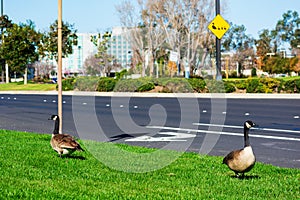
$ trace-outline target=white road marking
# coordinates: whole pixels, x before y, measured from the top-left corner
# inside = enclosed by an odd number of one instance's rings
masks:
[[[241,129],[244,127],[242,126],[225,125],[212,124],[200,123],[193,123],[193,125],[200,126],[208,126],[217,127],[230,128],[234,128]],[[279,132],[292,133],[299,133],[300,135],[300,131],[289,130],[283,129],[279,129],[263,128],[257,128],[253,127],[252,129],[267,131]]]
[[[225,132],[214,131],[204,130],[192,129],[178,128],[172,127],[154,126],[146,126],[146,128],[157,129],[165,130],[182,131],[202,133],[210,134],[225,135],[235,136],[239,136],[243,137],[244,136],[243,133]],[[296,141],[300,141],[300,138],[284,137],[277,136],[259,135],[251,134],[251,137],[257,138],[272,139],[279,140]]]
[[[181,142],[188,141],[186,140],[190,138],[194,138],[197,136],[194,134],[181,133],[175,132],[160,132],[157,134],[170,135],[172,136],[162,137],[154,137],[145,135],[143,136],[138,137],[125,140],[125,141],[134,142],[170,142]]]

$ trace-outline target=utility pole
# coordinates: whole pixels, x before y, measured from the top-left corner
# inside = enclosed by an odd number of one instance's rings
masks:
[[[220,40],[217,36],[216,39],[216,80],[222,80],[221,67],[221,38]],[[220,14],[220,0],[216,0],[215,2],[216,12],[216,16]]]
[[[3,84],[4,82],[4,75],[5,65],[5,61],[2,60],[1,63],[1,70],[2,68],[1,76],[1,80]],[[1,0],[1,16],[3,19],[3,0]],[[2,35],[1,43],[2,42],[3,43],[4,36]],[[1,34],[3,34],[3,26],[1,29]]]
[[[60,119],[59,133],[62,133],[62,0],[58,0],[58,76],[58,83],[58,115]]]

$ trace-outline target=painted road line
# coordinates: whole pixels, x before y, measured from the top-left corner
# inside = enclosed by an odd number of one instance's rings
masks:
[[[216,127],[229,128],[233,128],[240,129],[244,128],[243,126],[239,126],[227,125],[211,124],[201,123],[193,123],[193,125],[198,126],[207,126]],[[252,129],[266,131],[280,132],[289,133],[296,133],[300,134],[300,131],[289,130],[283,129],[279,129],[263,128],[258,128],[254,127],[250,129]]]
[[[158,134],[166,135],[170,135],[171,136],[160,137],[156,137],[148,136],[146,135],[129,139],[125,140],[127,142],[184,142],[188,140],[186,139],[194,138],[197,136],[194,134],[181,133],[175,132],[159,132]]]
[[[227,132],[213,131],[207,130],[188,129],[182,128],[168,127],[158,126],[146,126],[146,128],[153,129],[167,130],[180,131],[193,132],[211,134],[223,135],[238,136],[242,137],[245,135],[241,133]],[[300,138],[285,137],[275,136],[261,135],[251,134],[251,137],[256,138],[272,139],[277,140],[295,141],[299,141],[300,143]]]

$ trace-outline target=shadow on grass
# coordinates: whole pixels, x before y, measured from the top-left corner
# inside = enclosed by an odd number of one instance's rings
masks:
[[[257,175],[250,175],[238,176],[238,177],[235,175],[231,175],[231,178],[242,180],[249,180],[256,179],[260,179],[261,177]]]
[[[81,160],[85,160],[87,159],[83,156],[75,155],[64,155],[60,157],[63,159],[72,159]]]

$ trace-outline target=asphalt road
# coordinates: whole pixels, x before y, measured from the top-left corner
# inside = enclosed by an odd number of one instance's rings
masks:
[[[243,131],[242,126],[245,120],[252,120],[260,126],[250,131],[250,141],[256,155],[257,161],[283,167],[300,168],[300,99],[234,99],[212,98],[167,98],[123,97],[115,96],[111,97],[77,96],[68,96],[63,96],[63,131],[84,139],[115,142],[159,148],[198,152],[204,154],[224,156],[232,150],[243,148]],[[43,133],[52,133],[54,123],[47,120],[50,115],[57,113],[57,96],[51,95],[40,95],[0,94],[0,129],[4,129]]]

